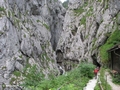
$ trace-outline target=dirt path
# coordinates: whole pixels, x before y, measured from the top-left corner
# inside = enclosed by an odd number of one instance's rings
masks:
[[[99,78],[95,79],[95,76],[93,79],[89,80],[89,81],[86,86],[86,87],[83,88],[83,90],[94,90],[95,87],[98,79]],[[98,76],[97,75],[97,77],[98,77]]]
[[[117,84],[112,83],[112,78],[108,72],[106,72],[105,75],[107,75],[107,80],[108,84],[112,87],[112,90],[120,90],[120,85],[115,85]]]

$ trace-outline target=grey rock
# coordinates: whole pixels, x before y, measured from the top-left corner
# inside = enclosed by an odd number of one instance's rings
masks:
[[[102,2],[89,0],[90,1],[80,0],[69,0],[69,7],[67,11],[66,12],[64,24],[62,33],[60,39],[58,43],[57,50],[61,50],[63,53],[64,58],[63,59],[65,63],[64,63],[63,64],[64,67],[69,66],[69,64],[66,64],[67,60],[70,64],[71,61],[80,61],[78,62],[85,61],[92,62],[94,58],[92,57],[94,54],[96,59],[99,63],[100,61],[99,47],[103,45],[106,41],[108,37],[106,34],[114,32],[116,30],[112,27],[116,26],[115,22],[117,21],[118,25],[119,23],[119,19],[118,17],[116,21],[116,18],[118,15],[120,9],[120,5],[117,5],[120,3],[119,0],[104,1],[102,0]],[[78,10],[80,12],[75,13],[74,10]],[[85,8],[84,4],[87,3],[86,7]],[[81,10],[80,7],[84,9],[84,11]],[[81,14],[78,14],[79,13]]]
[[[66,11],[63,7],[61,3],[59,1],[49,0],[45,0],[40,1],[36,0],[25,0],[27,1],[21,0],[0,0],[0,7],[3,7],[3,11],[0,11],[2,13],[0,17],[0,65],[1,67],[0,72],[3,76],[4,77],[0,77],[1,83],[6,83],[4,84],[9,85],[11,78],[15,75],[12,75],[14,71],[17,71],[22,72],[25,66],[25,65],[29,64],[33,66],[35,64],[36,64],[38,69],[42,68],[41,69],[42,71],[48,78],[48,74],[52,71],[54,71],[55,76],[58,71],[58,68],[56,62],[56,56],[54,50],[56,49],[58,40],[63,29],[62,29],[64,18],[65,13]],[[22,90],[15,87],[9,86],[5,88],[5,90]],[[1,68],[5,67],[5,69]]]

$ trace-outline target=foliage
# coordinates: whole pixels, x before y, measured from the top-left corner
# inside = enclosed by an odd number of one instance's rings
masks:
[[[12,79],[11,77],[10,84],[13,85],[16,80],[17,79],[13,77]]]
[[[112,77],[113,84],[114,83],[120,85],[120,75],[118,73],[116,76]]]
[[[102,0],[98,0],[98,2],[102,2]]]
[[[86,77],[91,78],[94,76],[93,71],[95,67],[93,64],[87,63],[88,64],[84,63],[83,63],[78,67],[80,67],[80,71],[81,75]]]
[[[58,90],[56,89],[65,90],[82,90],[83,88],[84,87],[85,87],[87,82],[88,82],[91,77],[92,79],[93,73],[93,67],[95,67],[91,64],[86,63],[82,63],[77,67],[79,68],[76,68],[73,70],[67,73],[65,74],[67,75],[63,75],[56,77],[49,78],[48,80],[39,80],[39,83],[37,80],[37,85],[31,84],[26,83],[28,84],[26,84],[29,89],[30,90]],[[28,83],[28,81],[30,82],[32,81],[28,80],[29,79],[31,79],[29,78],[27,80]],[[36,78],[37,77],[33,77],[33,75],[31,78],[35,78]],[[31,75],[31,73],[30,76],[27,76],[30,77]],[[31,82],[33,83],[34,83],[33,81]],[[37,79],[34,80],[35,81]],[[88,74],[90,75],[87,75]]]
[[[5,9],[4,7],[0,7],[0,16],[1,18],[4,12],[4,14],[6,14]],[[2,11],[3,13],[1,13]]]
[[[78,16],[84,12],[85,11],[84,8],[88,5],[88,1],[87,1],[77,9],[74,9],[74,12],[76,16]],[[91,12],[91,8],[90,6],[90,10]]]
[[[54,2],[57,2],[59,0],[54,0]]]
[[[82,7],[78,7],[80,8],[74,10],[75,15],[79,16],[79,15],[83,13],[84,9]]]
[[[0,7],[0,11],[5,11],[4,7]]]
[[[3,82],[2,84],[2,88],[3,90],[7,87],[6,86]]]
[[[35,65],[29,68],[26,69],[28,70],[24,73],[23,74],[24,78],[25,76],[24,80],[24,83],[21,85],[25,87],[34,86],[36,87],[44,78],[44,77],[43,73],[38,71],[36,65]]]
[[[62,3],[64,4],[62,4],[64,8],[65,7],[67,10],[68,8],[68,4],[69,0],[66,1]]]
[[[81,20],[81,26],[82,24],[85,25],[86,23],[86,17],[84,16]]]
[[[19,71],[14,71],[13,73],[16,77],[20,77],[21,76],[21,72]]]
[[[102,63],[107,63],[108,61],[108,52],[107,51],[116,44],[120,43],[120,29],[119,31],[118,29],[114,31],[110,36],[105,44],[100,47],[100,54]]]
[[[37,23],[39,23],[39,22],[48,30],[51,28],[45,23],[39,20],[36,20]]]
[[[43,25],[48,31],[50,28],[48,25],[44,23]]]
[[[103,68],[100,69],[100,74],[99,79],[100,77],[102,88],[103,86],[103,90],[112,90],[111,87],[107,82],[105,78],[105,69]],[[97,84],[94,90],[101,90],[99,86],[99,85],[98,81]]]

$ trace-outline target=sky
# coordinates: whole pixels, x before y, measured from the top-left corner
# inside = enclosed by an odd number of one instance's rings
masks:
[[[63,2],[67,0],[59,0],[63,3]]]

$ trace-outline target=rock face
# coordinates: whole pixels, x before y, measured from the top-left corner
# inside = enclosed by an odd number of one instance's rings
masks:
[[[19,80],[15,73],[16,71],[22,73],[25,66],[32,66],[35,64],[41,71],[41,73],[44,73],[46,78],[47,78],[51,71],[54,75],[58,74],[58,70],[60,71],[60,75],[64,73],[64,68],[66,71],[70,70],[77,65],[80,61],[86,61],[90,62],[95,61],[95,63],[100,62],[99,47],[105,43],[111,33],[118,29],[119,31],[120,19],[120,0],[69,0],[68,10],[66,11],[58,0],[0,0],[0,90],[4,89],[7,90],[21,90],[21,88],[15,86],[20,84],[23,77],[19,75]],[[65,19],[64,17],[65,14]]]
[[[74,64],[72,63],[76,63],[82,61],[87,61],[92,62],[94,59],[95,63],[100,62],[99,47],[105,43],[108,37],[107,33],[108,34],[109,34],[116,30],[116,29],[120,22],[118,17],[120,9],[120,1],[118,0],[69,0],[69,7],[66,13],[64,22],[63,31],[60,38],[58,43],[57,50],[55,51],[59,51],[62,52],[63,56],[63,61],[62,59],[61,63],[67,71],[70,68],[74,67]]]
[[[56,57],[55,52],[52,50],[55,49],[62,30],[63,20],[64,20],[65,10],[62,6],[62,5],[59,1],[49,0],[0,0],[0,86],[0,90],[4,89],[1,85],[5,83],[6,89],[4,90],[9,90],[10,87],[15,88],[9,85],[12,83],[13,84],[19,84],[20,82],[15,83],[15,81],[12,81],[11,78],[16,76],[12,73],[16,71],[22,72],[24,67],[28,64],[32,65],[36,64],[38,68],[39,68],[43,71],[40,71],[45,74],[45,75],[47,79],[47,75],[52,71],[56,75],[58,71],[56,63]],[[10,89],[13,90],[20,90],[18,89]]]

